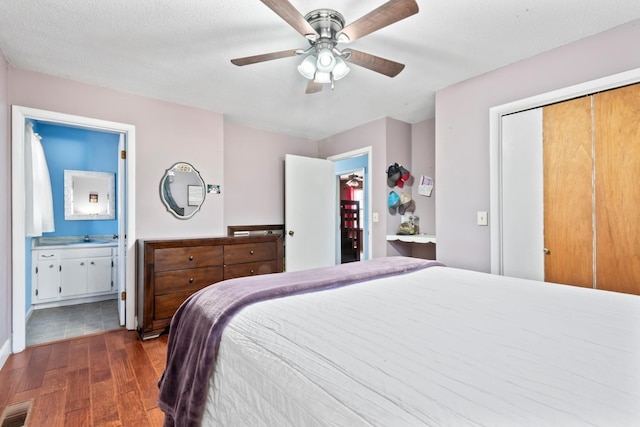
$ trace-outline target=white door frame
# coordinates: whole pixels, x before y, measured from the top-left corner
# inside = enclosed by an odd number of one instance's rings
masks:
[[[25,202],[24,149],[25,145],[24,136],[26,118],[47,122],[126,134],[127,145],[126,196],[127,211],[125,217],[127,233],[126,245],[122,247],[119,257],[120,266],[125,266],[126,281],[125,288],[129,297],[126,302],[126,327],[131,330],[135,328],[135,199],[135,126],[133,125],[84,117],[13,105],[12,110],[12,352],[17,353],[24,350],[26,342],[26,319],[25,310],[26,300],[25,223],[24,212]]]
[[[368,197],[366,197],[367,203],[365,207],[365,214],[367,218],[367,229],[363,231],[368,235],[368,241],[369,243],[366,248],[365,259],[372,259],[372,252],[373,242],[372,235],[372,197],[371,184],[372,156],[372,146],[368,146],[362,148],[339,154],[328,157],[326,159],[335,162],[346,159],[363,155],[367,155],[367,172],[363,178],[364,179],[363,184],[366,192],[368,192]],[[336,261],[339,265],[339,260]]]
[[[538,107],[594,93],[640,82],[640,68],[635,69],[538,95],[490,108],[490,216],[491,273],[502,275],[504,271],[503,260],[503,248],[502,211],[503,200],[502,195],[502,129],[501,125],[503,116]]]

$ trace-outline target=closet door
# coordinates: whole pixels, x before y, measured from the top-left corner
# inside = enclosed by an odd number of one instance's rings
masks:
[[[593,237],[592,131],[591,97],[585,97],[543,107],[544,231],[544,245],[548,251],[545,256],[545,281],[569,284],[586,287],[593,287]]]
[[[596,195],[596,288],[635,294],[640,294],[640,83],[594,95],[595,141]]]

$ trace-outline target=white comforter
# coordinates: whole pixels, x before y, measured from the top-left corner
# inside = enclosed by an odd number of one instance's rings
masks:
[[[242,310],[225,329],[211,386],[203,425],[231,427],[242,426],[304,427],[313,426],[640,426],[640,297],[560,285],[540,283],[444,267],[432,267],[417,272],[326,291],[259,303]]]

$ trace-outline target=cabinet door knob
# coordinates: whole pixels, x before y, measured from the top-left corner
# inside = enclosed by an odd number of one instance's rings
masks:
[[[250,274],[253,275],[254,274],[254,270],[252,270],[254,269],[250,270]]]
[[[189,256],[189,260],[192,261],[193,261],[194,257],[193,256]]]
[[[83,266],[86,264],[83,262],[81,262],[80,265]]]
[[[95,262],[91,261],[90,263],[91,265],[95,265]]]

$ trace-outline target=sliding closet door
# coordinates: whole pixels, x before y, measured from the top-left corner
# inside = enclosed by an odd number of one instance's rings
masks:
[[[586,287],[593,287],[593,237],[592,132],[591,97],[585,97],[543,107],[544,233],[544,244],[547,251],[545,258],[545,281],[563,283]]]
[[[595,139],[596,191],[596,288],[629,293],[640,294],[640,83],[594,95]]]

